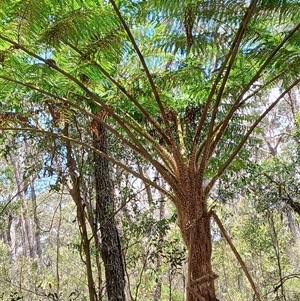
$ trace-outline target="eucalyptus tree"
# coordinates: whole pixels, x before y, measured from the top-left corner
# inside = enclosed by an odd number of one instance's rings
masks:
[[[217,300],[214,283],[217,276],[213,272],[211,261],[212,241],[210,230],[211,216],[215,218],[222,227],[212,208],[208,207],[208,199],[213,186],[227,169],[238,168],[242,148],[260,122],[280,101],[290,91],[299,85],[300,5],[298,1],[253,0],[249,1],[200,1],[190,0],[183,3],[177,0],[163,1],[64,1],[47,0],[41,1],[2,1],[0,71],[2,103],[6,111],[19,114],[24,118],[16,118],[3,114],[1,130],[29,131],[33,133],[80,144],[144,181],[166,195],[175,204],[181,233],[188,250],[187,301]],[[31,112],[19,104],[25,100],[31,102],[38,108],[47,102],[76,116],[90,120],[91,126],[86,128],[86,135],[94,131],[93,121],[100,123],[122,143],[147,160],[167,182],[170,189],[158,185],[155,180],[141,175],[134,166],[129,166],[93,146],[92,133],[90,140],[64,135],[62,125],[53,131],[35,116],[39,112]],[[260,95],[270,92],[274,86],[280,86],[280,91],[274,100],[260,114],[249,114],[260,104]],[[95,112],[95,108],[107,115],[106,119],[100,118]],[[259,295],[251,281],[258,299]]]

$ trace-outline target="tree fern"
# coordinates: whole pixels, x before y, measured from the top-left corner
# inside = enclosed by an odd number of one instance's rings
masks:
[[[230,165],[236,168],[242,165],[242,148],[262,119],[287,93],[299,84],[299,9],[299,3],[295,1],[185,1],[111,1],[107,3],[96,1],[32,1],[4,2],[0,39],[0,80],[4,88],[0,93],[5,102],[18,99],[16,107],[11,106],[12,111],[24,107],[24,102],[28,102],[34,110],[46,110],[45,117],[49,122],[42,123],[33,115],[28,119],[27,127],[20,125],[20,130],[31,130],[82,145],[96,151],[90,144],[93,121],[102,124],[122,143],[147,160],[170,185],[170,192],[114,158],[98,152],[102,156],[165,193],[172,199],[178,212],[180,229],[189,251],[188,300],[216,300],[213,286],[214,276],[211,266],[210,216],[207,200],[211,188]],[[85,128],[85,139],[63,135],[63,124],[58,121],[57,114],[60,110],[70,123],[77,117],[92,125]],[[258,115],[252,109],[257,109],[257,99],[275,86],[281,88],[279,97]],[[192,281],[207,278],[205,292]],[[109,116],[106,120],[101,119],[97,114],[100,110]],[[259,295],[250,280],[258,299]]]

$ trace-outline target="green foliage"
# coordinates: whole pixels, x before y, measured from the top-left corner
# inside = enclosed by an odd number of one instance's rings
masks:
[[[297,141],[297,149],[298,155],[300,158],[300,146],[299,148],[300,144],[300,114],[298,114],[295,119],[295,126],[293,134],[294,139]]]
[[[131,217],[134,223],[127,219],[122,219],[123,227],[122,244],[125,251],[125,260],[128,273],[133,273],[137,277],[131,277],[129,281],[132,291],[135,292],[138,299],[142,296],[146,300],[151,300],[153,291],[160,278],[162,278],[162,293],[166,299],[169,294],[169,286],[172,286],[173,278],[180,282],[180,276],[184,267],[184,263],[186,256],[186,251],[181,242],[180,234],[175,226],[176,220],[176,215],[174,214],[162,219],[158,220],[153,215],[155,208],[159,205],[154,205],[150,209],[137,212],[135,216]],[[175,301],[182,297],[182,287],[172,288],[172,295]],[[157,260],[161,256],[162,264],[161,271],[157,270]],[[141,286],[138,284],[141,280]]]
[[[299,280],[298,276],[299,269],[297,263],[299,255],[298,245],[291,244],[291,234],[288,229],[287,219],[283,218],[282,213],[276,210],[261,212],[257,212],[255,208],[255,200],[248,198],[243,198],[231,203],[224,204],[218,214],[222,220],[226,229],[243,260],[256,285],[259,289],[261,294],[265,300],[276,300],[276,298],[285,298],[288,300],[296,300],[299,293]],[[213,260],[216,271],[219,276],[216,286],[220,296],[234,300],[249,300],[253,297],[247,280],[236,259],[228,245],[222,237],[218,235],[218,229],[216,229],[216,242],[214,246],[214,256]],[[286,281],[282,284],[279,277],[287,278],[291,277],[291,282]],[[282,291],[277,286],[283,284],[284,292],[284,296],[281,295]],[[289,248],[290,252],[286,250]]]
[[[118,154],[119,144],[133,151],[157,169],[159,175],[169,182],[166,191],[171,199],[181,181],[181,169],[188,165],[197,171],[201,179],[190,179],[194,186],[209,190],[216,182],[221,186],[210,194],[226,203],[236,199],[238,194],[253,198],[251,218],[243,218],[239,228],[231,219],[232,232],[241,244],[241,251],[247,258],[247,249],[252,249],[257,261],[251,267],[254,271],[259,267],[259,277],[267,276],[271,286],[278,275],[272,269],[274,250],[281,255],[283,272],[291,271],[288,260],[283,254],[284,246],[288,245],[280,228],[279,212],[285,207],[298,208],[299,180],[297,175],[299,159],[294,150],[291,157],[266,159],[256,164],[252,162],[253,146],[261,143],[254,128],[276,101],[263,112],[260,106],[274,87],[286,94],[299,83],[300,10],[298,1],[278,0],[245,1],[221,0],[201,1],[189,0],[118,1],[114,10],[113,1],[20,0],[16,1],[1,1],[0,16],[0,57],[1,153],[5,159],[16,153],[21,143],[27,141],[37,151],[30,157],[23,158],[27,166],[22,174],[23,180],[35,176],[50,180],[50,189],[59,192],[64,184],[72,191],[67,171],[70,164],[66,158],[65,140],[75,145],[73,151],[83,195],[92,203],[94,195],[90,188],[94,184],[91,180],[92,164],[91,155],[93,137],[98,135],[94,123],[102,122],[113,136],[115,141],[108,159],[116,165],[162,191],[150,172],[145,178],[137,171],[136,158],[127,161],[128,150]],[[158,220],[154,213],[159,208],[143,206],[134,196],[137,190],[126,187],[123,197],[126,203],[134,199],[130,214],[123,208],[124,218],[120,224],[127,269],[134,275],[131,286],[137,297],[143,293],[150,299],[151,289],[162,279],[162,290],[166,299],[172,285],[172,277],[180,278],[184,265],[185,249],[175,228],[176,214]],[[50,230],[43,233],[45,255],[51,268],[41,270],[42,284],[32,261],[27,260],[17,254],[16,268],[25,287],[33,290],[39,286],[46,298],[55,300],[85,299],[87,294],[85,286],[78,277],[85,279],[80,258],[82,247],[72,221],[76,220],[66,202],[62,209],[66,220],[58,219],[57,211],[61,205],[48,199],[47,204],[43,205],[40,215]],[[0,183],[2,217],[6,219],[9,210],[19,216],[25,212],[22,207],[30,193],[9,206],[5,205],[7,191],[11,194],[16,185],[12,181],[12,171],[9,167],[1,170]],[[12,288],[16,285],[8,267],[5,272],[12,286],[5,288],[5,294],[15,301],[22,297]],[[161,274],[155,271],[157,260],[161,255],[162,261]],[[250,299],[249,293],[233,293],[233,301],[241,296]],[[179,299],[180,287],[170,294],[170,298]],[[298,117],[294,137],[299,142]],[[60,236],[60,226],[71,235]],[[99,254],[93,245],[90,251],[94,257]],[[25,276],[34,270],[30,282]],[[87,214],[90,220],[94,213],[93,208]],[[215,236],[216,243],[222,246],[222,240]],[[70,266],[74,263],[79,267],[75,272]],[[7,130],[18,131],[9,137]],[[265,261],[260,268],[259,255]],[[272,221],[266,213],[276,215]],[[276,232],[279,245],[274,245]],[[66,123],[70,130],[66,138]],[[241,151],[247,139],[250,143]],[[55,261],[62,269],[56,270]],[[106,208],[110,215],[113,208]],[[218,252],[216,258],[224,256]],[[77,296],[76,285],[80,288]]]
[[[294,157],[295,153],[288,158],[285,158],[283,154],[281,157],[274,157],[267,159],[256,165],[250,177],[248,188],[249,195],[253,196],[256,201],[256,205],[259,211],[277,208],[279,210],[284,209],[284,207],[288,206],[294,209],[299,215],[298,204],[299,199],[298,162],[298,156]]]

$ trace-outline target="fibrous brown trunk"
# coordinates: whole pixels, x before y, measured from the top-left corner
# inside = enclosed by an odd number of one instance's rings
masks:
[[[94,161],[96,192],[96,206],[97,218],[100,224],[101,242],[101,253],[104,264],[106,280],[106,288],[109,301],[121,301],[125,300],[125,275],[120,242],[115,220],[114,215],[114,208],[113,189],[109,169],[109,161],[98,154],[94,152]],[[94,147],[101,152],[106,153],[108,148],[106,129],[99,123],[97,123],[96,131],[94,128]]]
[[[214,279],[218,276],[213,273],[211,261],[212,249],[212,242],[210,228],[210,222],[211,216],[207,206],[207,198],[204,193],[202,188],[198,188],[192,177],[186,177],[182,191],[186,192],[184,196],[183,196],[175,202],[178,212],[180,230],[188,250],[188,277],[186,293],[186,301],[215,301],[219,300],[215,297]]]
[[[215,295],[214,280],[216,277],[212,270],[211,261],[211,247],[210,224],[210,220],[209,215],[198,220],[195,225],[191,227],[190,232],[190,240],[188,244],[188,254],[189,258],[188,263],[188,278],[187,297],[187,301],[215,301],[217,300]]]

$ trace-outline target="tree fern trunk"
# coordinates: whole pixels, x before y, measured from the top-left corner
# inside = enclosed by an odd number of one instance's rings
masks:
[[[187,181],[184,186],[185,188],[186,194],[183,200],[176,202],[179,215],[179,224],[182,235],[188,250],[188,276],[186,296],[186,301],[217,301],[215,293],[214,280],[217,276],[213,273],[211,261],[212,249],[212,241],[210,229],[210,214],[207,207],[207,200],[203,193],[202,189],[198,189],[193,182],[190,186]]]
[[[189,251],[188,268],[188,278],[187,297],[187,301],[217,301],[215,294],[214,281],[216,277],[212,270],[211,259],[211,238],[210,234],[209,229],[210,218],[208,216],[202,218],[192,226],[191,230],[189,231],[190,235],[190,240],[188,244]]]

